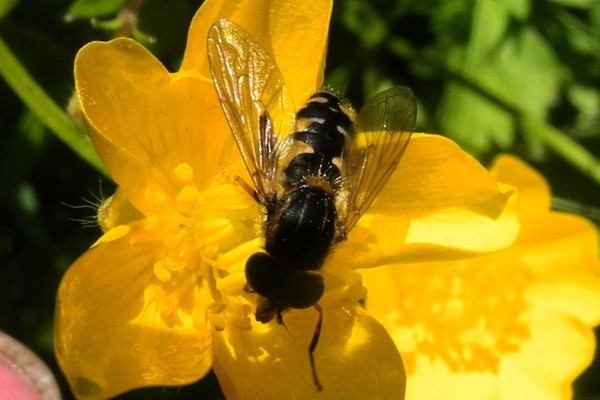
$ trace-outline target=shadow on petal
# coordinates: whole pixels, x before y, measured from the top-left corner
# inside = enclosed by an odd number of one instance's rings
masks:
[[[369,398],[404,399],[405,375],[402,360],[391,339],[383,327],[361,309],[338,308],[324,311],[323,325],[319,343],[314,353],[317,373],[323,387],[322,391],[318,391],[313,381],[309,364],[308,349],[315,327],[317,312],[313,310],[295,310],[283,315],[287,330],[273,322],[267,325],[254,324],[252,331],[224,331],[215,335],[215,372],[228,399],[329,399]]]

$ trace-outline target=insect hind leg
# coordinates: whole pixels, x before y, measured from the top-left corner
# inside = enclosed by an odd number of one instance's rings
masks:
[[[319,315],[315,328],[312,339],[309,346],[309,358],[314,382],[316,387],[318,391],[321,391],[323,388],[318,378],[314,358],[314,352],[318,344],[320,337],[323,318],[323,312],[322,308],[318,304],[314,304],[314,308],[318,311]]]

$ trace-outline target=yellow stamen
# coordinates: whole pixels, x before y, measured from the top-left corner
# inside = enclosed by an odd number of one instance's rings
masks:
[[[186,185],[178,194],[176,198],[176,207],[178,212],[183,213],[189,214],[193,212],[198,205],[198,201],[200,196],[199,190],[195,187],[190,185]]]
[[[189,164],[185,163],[180,163],[175,167],[173,171],[176,177],[182,181],[187,182],[193,179],[193,175],[194,176],[192,167]]]
[[[170,282],[172,276],[170,271],[167,269],[163,260],[159,260],[161,261],[157,261],[154,265],[154,270],[153,270],[156,277],[159,281],[166,283]]]

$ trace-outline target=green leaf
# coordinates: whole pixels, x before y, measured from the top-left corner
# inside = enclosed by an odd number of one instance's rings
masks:
[[[325,78],[325,87],[329,87],[334,88],[341,93],[346,93],[348,87],[351,79],[351,75],[349,70],[346,66],[342,66],[335,69],[328,71]]]
[[[579,123],[584,123],[594,120],[597,116],[600,109],[600,95],[595,88],[577,85],[572,85],[568,91],[568,98],[578,110],[579,114],[577,117]],[[597,134],[597,132],[590,132],[590,136]]]
[[[9,14],[16,5],[20,3],[20,0],[0,0],[0,19],[4,17]]]
[[[505,0],[505,4],[506,8],[511,15],[517,19],[521,21],[525,20],[529,16],[531,8],[531,0]]]
[[[481,156],[495,147],[508,148],[514,139],[514,124],[513,119],[507,111],[500,108],[493,102],[461,84],[454,82],[450,82],[445,89],[438,117],[442,120],[443,132],[458,142],[469,152],[477,156]]]
[[[122,28],[124,24],[124,19],[117,17],[116,18],[104,20],[94,20],[92,23],[93,27],[99,29],[103,30],[107,32],[115,32]]]
[[[70,6],[67,13],[67,19],[83,19],[108,16],[108,15],[112,15],[119,11],[124,5],[124,0],[76,0]]]
[[[82,158],[99,171],[106,175],[106,171],[92,145],[83,127],[75,123],[48,95],[29,74],[16,58],[0,37],[0,74],[19,97],[36,115],[44,125],[50,129],[54,134],[78,154]]]
[[[526,135],[530,135],[540,140],[572,165],[597,182],[600,182],[600,160],[598,159],[584,147],[580,144],[574,141],[566,135],[548,124],[544,121],[526,114],[521,117],[521,125]]]
[[[37,193],[35,187],[31,183],[27,182],[21,182],[17,189],[17,203],[22,209],[25,213],[32,216],[38,213],[39,209],[39,201]]]
[[[573,50],[577,50],[582,53],[591,53],[599,55],[600,53],[600,44],[597,37],[592,32],[588,25],[582,22],[571,14],[566,12],[557,13],[557,19],[560,23],[562,34],[567,38],[569,43]]]
[[[393,84],[389,78],[383,75],[380,69],[373,66],[370,66],[365,69],[362,76],[363,86],[363,92],[365,96],[364,101],[366,101],[370,98],[379,93],[393,86]]]
[[[501,45],[491,54],[479,44],[474,44],[464,51],[455,51],[454,62],[455,68],[471,76],[476,76],[498,95],[509,99],[520,110],[542,119],[546,117],[547,111],[552,105],[558,93],[562,75],[559,63],[549,46],[537,32],[530,28],[524,28],[519,33],[502,40]],[[506,148],[511,145],[514,137],[513,116],[483,96],[460,84],[450,83],[445,90],[440,114],[442,125],[451,136],[471,150],[479,154],[490,151],[494,147]],[[469,56],[460,56],[466,52]],[[475,137],[472,132],[478,132]]]
[[[387,27],[384,20],[374,8],[367,2],[352,0],[348,0],[344,2],[343,19],[345,26],[357,35],[366,47],[373,47],[381,43],[387,37]]]
[[[583,9],[592,8],[592,6],[597,6],[598,4],[597,0],[549,0],[552,2],[561,5],[575,8],[579,8]]]
[[[509,15],[503,3],[493,0],[478,0],[475,5],[471,30],[471,35],[466,56],[469,63],[477,64],[489,60],[504,37],[508,26]]]
[[[442,98],[438,116],[444,133],[451,137],[462,145],[466,150],[479,156],[488,152],[494,147],[506,148],[514,141],[514,123],[510,113],[502,109],[494,102],[483,94],[475,91],[461,82],[450,80],[446,85]],[[461,62],[464,57],[464,50],[457,47],[450,52],[449,60],[451,65],[457,65],[456,71],[460,71],[467,76],[474,74],[493,87],[497,87],[500,80],[498,72],[489,62],[476,67],[472,64]]]

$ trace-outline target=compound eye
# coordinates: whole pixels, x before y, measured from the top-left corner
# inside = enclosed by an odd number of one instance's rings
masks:
[[[265,297],[269,297],[277,294],[289,287],[293,272],[290,268],[283,265],[270,255],[265,253],[255,253],[249,257],[246,263],[245,272],[247,282],[254,291],[261,296]]]
[[[312,306],[318,302],[324,293],[324,282],[322,276],[316,272],[308,271],[303,271],[295,274],[295,275],[290,287],[291,301],[291,307],[298,309],[307,308]]]

